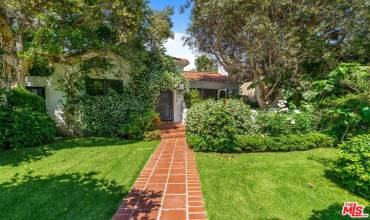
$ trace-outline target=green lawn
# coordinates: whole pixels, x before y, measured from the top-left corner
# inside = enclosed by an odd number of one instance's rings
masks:
[[[111,218],[115,210],[134,182],[140,171],[157,145],[158,141],[146,142],[131,142],[113,139],[99,138],[65,140],[42,147],[0,152],[0,219],[107,219]]]
[[[222,220],[258,219],[323,219],[327,220],[340,219],[341,208],[344,201],[356,201],[363,205],[369,204],[369,202],[353,194],[342,188],[329,170],[332,162],[335,158],[338,151],[334,149],[316,149],[303,152],[269,153],[231,154],[197,153],[197,162],[201,177],[202,188],[206,202],[207,212],[210,220],[218,219]],[[366,213],[370,212],[367,206]]]

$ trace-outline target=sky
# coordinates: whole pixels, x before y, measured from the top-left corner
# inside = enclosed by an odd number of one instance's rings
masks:
[[[190,70],[195,69],[195,61],[196,53],[187,46],[184,46],[183,37],[185,36],[187,27],[190,22],[190,8],[186,10],[183,14],[179,13],[181,5],[185,4],[186,0],[150,0],[150,6],[154,9],[161,10],[168,6],[172,6],[174,9],[174,15],[170,18],[172,18],[173,26],[172,30],[174,33],[174,39],[170,39],[166,42],[164,46],[166,47],[168,55],[180,58],[184,58],[188,59],[190,63],[184,70]]]

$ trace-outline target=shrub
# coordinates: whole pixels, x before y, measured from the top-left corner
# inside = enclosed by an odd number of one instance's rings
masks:
[[[143,140],[147,141],[156,140],[160,140],[161,138],[161,131],[157,129],[156,130],[150,131],[145,132],[144,135]]]
[[[275,137],[260,135],[240,135],[236,137],[236,151],[251,152],[274,151],[290,151],[307,150],[316,148],[329,147],[333,147],[334,141],[330,136],[324,134],[318,133],[308,133],[306,134],[295,134],[279,136]]]
[[[4,148],[9,147],[9,142],[8,131],[12,124],[11,113],[11,109],[3,106],[0,106],[0,148]]]
[[[79,118],[81,122],[81,131],[84,136],[114,136],[118,135],[120,129],[129,119],[131,112],[136,112],[138,115],[146,111],[146,107],[142,104],[136,99],[128,93],[120,94],[112,93],[104,96],[85,96],[80,99],[79,110]]]
[[[231,100],[221,100],[217,101],[211,100],[207,100],[196,104],[188,110],[186,122],[188,140],[194,148],[198,148],[207,151],[227,152],[232,151],[235,146],[235,135],[252,134],[256,134],[258,130],[255,124],[251,109],[241,101],[229,99]]]
[[[340,145],[340,152],[338,162],[337,162],[335,171],[346,186],[352,191],[364,196],[368,199],[370,198],[370,134],[362,135],[355,137],[349,141],[345,142]]]
[[[135,139],[140,140],[144,138],[144,134],[148,131],[152,130],[153,129],[154,121],[158,114],[152,110],[149,110],[144,113],[145,114],[131,113],[127,122],[120,129],[120,135],[125,137],[129,139]]]
[[[28,108],[34,111],[41,112],[43,113],[46,112],[45,101],[42,97],[38,96],[22,87],[17,87],[14,89],[10,90],[7,95],[7,103],[9,107],[14,108]]]
[[[193,105],[202,101],[202,98],[201,98],[199,90],[195,89],[190,89],[190,91],[184,95],[184,100],[186,104],[187,108],[189,108]]]
[[[1,122],[0,131],[1,134],[0,145],[3,148],[19,148],[30,147],[46,143],[52,141],[56,133],[55,125],[52,119],[48,117],[45,113],[36,112],[28,108],[23,108],[7,109],[3,108],[0,111],[0,118]]]
[[[316,131],[318,123],[318,118],[313,113],[309,112],[303,112],[296,110],[292,111],[285,112],[281,111],[260,111],[258,114],[258,119],[257,123],[260,128],[262,133],[268,135],[272,136],[276,136],[292,134],[303,134],[312,132]]]
[[[323,112],[321,121],[320,126],[324,131],[330,135],[335,136],[339,140],[344,140],[345,138],[352,137],[357,135],[369,133],[370,131],[370,100],[369,95],[359,95],[350,94],[339,97],[330,97],[321,101],[320,106]]]

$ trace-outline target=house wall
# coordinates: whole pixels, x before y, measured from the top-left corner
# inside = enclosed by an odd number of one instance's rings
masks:
[[[174,122],[179,123],[177,122],[182,122],[183,116],[184,104],[184,100],[182,95],[178,93],[179,92],[175,90],[174,92],[173,90],[173,116]]]
[[[216,82],[202,81],[190,81],[189,85],[190,89],[194,88],[195,89],[202,89],[200,88],[207,89],[235,89],[238,94],[239,90],[239,86],[237,84],[229,83]],[[178,123],[179,122],[184,122],[186,112],[186,108],[183,96],[176,91],[173,91],[174,95],[173,96],[173,106],[174,118],[174,122]]]
[[[59,63],[53,65],[55,69],[54,74],[50,76],[46,77],[42,76],[25,76],[25,86],[36,87],[45,87],[45,102],[48,114],[53,117],[57,119],[62,119],[61,115],[62,113],[61,109],[61,105],[65,100],[65,93],[60,89],[62,84],[60,81],[64,79],[67,71],[76,72],[78,65],[71,67],[67,67]],[[92,72],[90,75],[91,78],[102,79],[123,80],[124,83],[127,83],[129,79],[129,75],[128,73],[130,70],[128,64],[122,59],[114,57],[112,60],[112,64],[114,64],[114,68],[112,70],[108,71],[103,74],[99,74],[96,72]]]
[[[202,81],[190,81],[189,87],[192,88],[196,88],[213,89],[224,89],[228,88],[229,89],[233,89],[237,90],[238,93],[239,91],[239,87],[237,84],[231,83],[218,82]]]
[[[40,87],[45,87],[45,102],[48,114],[53,117],[57,116],[58,112],[60,112],[60,103],[61,103],[65,100],[64,96],[66,96],[64,92],[60,90],[60,84],[58,81],[63,79],[64,77],[64,73],[65,69],[62,65],[56,64],[55,66],[54,64],[55,71],[53,75],[47,77],[39,76],[26,76],[25,81],[25,86]]]

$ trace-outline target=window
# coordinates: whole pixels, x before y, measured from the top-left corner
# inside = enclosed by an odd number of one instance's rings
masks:
[[[218,93],[219,91],[219,95],[218,99],[222,99],[227,98],[227,95],[226,90],[219,90]]]
[[[203,92],[203,98],[208,99],[208,98],[212,98],[217,99],[217,95],[218,91],[217,89],[204,89]]]
[[[89,78],[87,79],[86,80],[86,93],[90,95],[105,95],[112,91],[114,91],[118,93],[123,93],[123,81],[119,80],[98,79],[93,79]]]
[[[30,86],[26,87],[27,90],[34,93],[39,96],[45,99],[45,87],[33,87]]]

